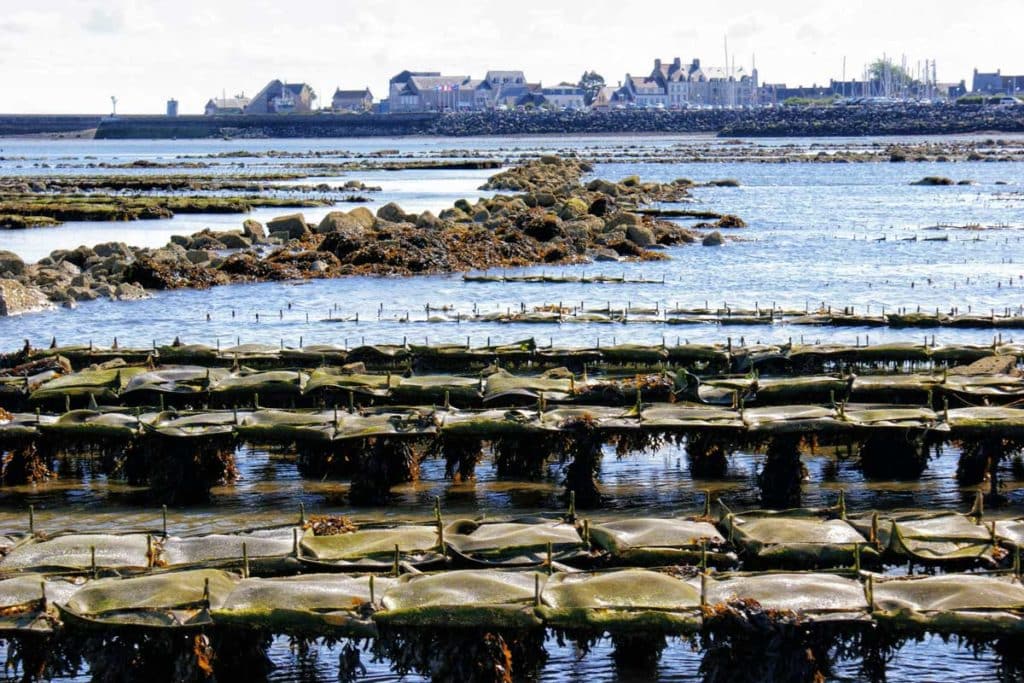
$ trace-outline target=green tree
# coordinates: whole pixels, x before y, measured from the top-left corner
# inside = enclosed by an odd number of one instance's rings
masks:
[[[601,75],[594,71],[590,71],[583,74],[577,86],[584,91],[585,102],[587,106],[590,106],[596,98],[601,89],[606,85],[605,79]]]
[[[879,58],[870,64],[869,69],[869,74],[872,79],[877,80],[885,80],[888,78],[890,82],[911,84],[917,82],[902,66],[898,65],[890,59]]]

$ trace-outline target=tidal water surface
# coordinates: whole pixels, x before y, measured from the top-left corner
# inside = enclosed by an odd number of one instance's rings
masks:
[[[783,342],[792,339],[827,342],[918,340],[921,333],[906,330],[769,326],[670,326],[663,323],[515,325],[461,321],[427,322],[427,306],[450,306],[462,312],[499,311],[557,303],[588,306],[775,306],[798,309],[829,305],[869,312],[907,308],[999,311],[1024,305],[1024,173],[1016,163],[649,163],[637,160],[639,152],[675,146],[717,144],[707,137],[598,137],[572,138],[216,141],[0,141],[0,175],[139,173],[254,173],[287,170],[310,160],[301,152],[320,151],[319,160],[345,161],[381,150],[393,158],[495,158],[511,164],[523,155],[566,151],[603,158],[592,176],[615,179],[634,174],[651,181],[736,179],[740,186],[695,188],[693,208],[740,215],[750,227],[726,232],[737,239],[720,249],[689,246],[669,249],[667,261],[521,269],[515,272],[642,276],[651,284],[492,284],[464,282],[461,275],[350,279],[231,286],[205,291],[160,292],[141,302],[91,302],[78,308],[0,319],[0,350],[58,342],[148,347],[178,338],[187,343],[345,344],[417,342],[497,343],[532,337],[544,344],[584,347],[624,341]],[[489,458],[478,467],[475,482],[454,483],[445,479],[443,462],[427,461],[420,482],[396,488],[396,502],[387,508],[353,509],[346,503],[347,482],[301,478],[293,454],[245,448],[238,451],[239,483],[215,489],[210,505],[171,511],[170,523],[179,534],[279,523],[295,514],[300,501],[313,513],[349,514],[362,519],[426,517],[436,495],[450,516],[560,510],[562,469],[553,463],[540,481],[499,480]],[[706,489],[736,508],[757,506],[756,475],[764,456],[738,452],[723,480],[694,481],[681,448],[670,446],[622,459],[607,451],[599,480],[608,505],[594,516],[691,514],[701,509]],[[25,528],[27,505],[36,506],[36,525],[48,530],[156,528],[160,517],[143,490],[110,481],[82,461],[66,476],[40,485],[0,489],[0,532]],[[806,457],[810,476],[803,493],[806,505],[831,505],[842,488],[852,509],[911,507],[966,509],[974,493],[955,483],[956,452],[948,449],[914,482],[865,482],[854,462],[828,452]],[[246,216],[189,215],[153,222],[77,224],[20,232],[0,232],[0,246],[35,261],[54,249],[114,240],[138,246],[162,246],[171,234],[238,227]],[[463,197],[473,200],[490,171],[354,171],[300,182],[339,184],[353,178],[382,188],[367,206],[396,201],[407,210],[441,210]],[[905,646],[889,665],[889,681],[991,681],[996,657],[930,638]],[[606,642],[584,656],[551,640],[542,681],[620,681]],[[298,658],[280,638],[270,652],[279,667],[270,680],[332,680],[337,656],[323,649],[313,658]],[[700,654],[679,642],[666,649],[656,673],[661,681],[697,681]],[[111,169],[139,159],[168,164],[203,158],[214,165],[206,169]],[[941,330],[937,343],[990,343],[993,333],[983,330]],[[1012,504],[999,514],[1019,516],[1024,509],[1020,486],[1008,465],[1004,480]],[[972,184],[920,188],[911,182],[933,174]],[[208,154],[281,149],[296,155],[208,158]],[[386,662],[370,665],[368,680],[395,680]],[[836,680],[857,680],[856,663],[839,665]],[[261,209],[248,216],[263,221],[291,210]],[[304,209],[307,220],[316,221],[330,209]],[[614,160],[625,147],[632,150],[627,161]],[[840,148],[844,140],[819,141]]]

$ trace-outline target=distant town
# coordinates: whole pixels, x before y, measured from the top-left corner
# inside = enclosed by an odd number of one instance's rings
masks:
[[[939,82],[934,61],[927,60],[912,67],[883,58],[865,67],[860,78],[831,80],[827,86],[796,86],[762,82],[757,68],[704,66],[698,58],[687,62],[677,58],[670,60],[655,59],[651,70],[640,75],[627,74],[612,85],[596,72],[585,72],[577,82],[563,82],[551,87],[529,81],[523,70],[490,70],[481,79],[466,75],[447,75],[433,71],[403,71],[390,79],[386,96],[378,100],[369,87],[350,89],[337,88],[326,101],[307,83],[272,80],[251,98],[243,93],[209,98],[203,110],[206,115],[349,113],[354,114],[393,114],[504,111],[508,110],[603,111],[619,109],[730,109],[795,105],[933,103],[956,101],[1001,104],[1019,104],[1024,93],[1024,76],[974,70],[972,82]],[[174,99],[167,101],[167,116],[178,116],[180,103]]]

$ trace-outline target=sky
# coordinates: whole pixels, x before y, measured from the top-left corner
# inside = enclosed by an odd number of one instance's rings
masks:
[[[17,0],[0,0],[0,70],[7,84],[0,95],[0,113],[110,113],[112,95],[118,98],[118,113],[162,113],[169,97],[179,100],[181,113],[200,113],[207,100],[222,93],[253,95],[273,78],[310,83],[325,103],[336,88],[357,89],[369,86],[377,99],[386,96],[388,78],[406,68],[480,77],[489,69],[523,69],[529,81],[553,85],[565,80],[576,82],[584,70],[596,70],[612,85],[627,74],[648,74],[655,58],[699,58],[704,65],[724,66],[726,39],[731,61],[748,72],[755,58],[762,82],[808,85],[842,77],[845,56],[847,78],[860,77],[866,63],[885,54],[901,61],[905,55],[913,73],[919,61],[936,59],[939,81],[970,80],[973,69],[1023,73],[1024,59],[1016,30],[1024,18],[1023,0],[985,0],[976,7],[952,0],[738,0],[694,3],[677,0],[449,0],[443,3],[420,0],[63,0],[28,3]]]

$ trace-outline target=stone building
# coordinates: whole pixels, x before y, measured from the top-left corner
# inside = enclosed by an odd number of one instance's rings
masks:
[[[251,100],[243,95],[238,95],[234,97],[211,98],[206,104],[204,110],[205,115],[209,116],[220,115],[233,115],[244,114]]]
[[[276,79],[269,82],[251,101],[245,108],[245,113],[252,114],[308,113],[313,111],[316,94],[308,84],[302,83],[285,83]]]
[[[345,90],[337,89],[332,97],[331,108],[333,112],[363,113],[371,111],[373,107],[373,95],[369,88],[361,90]]]

